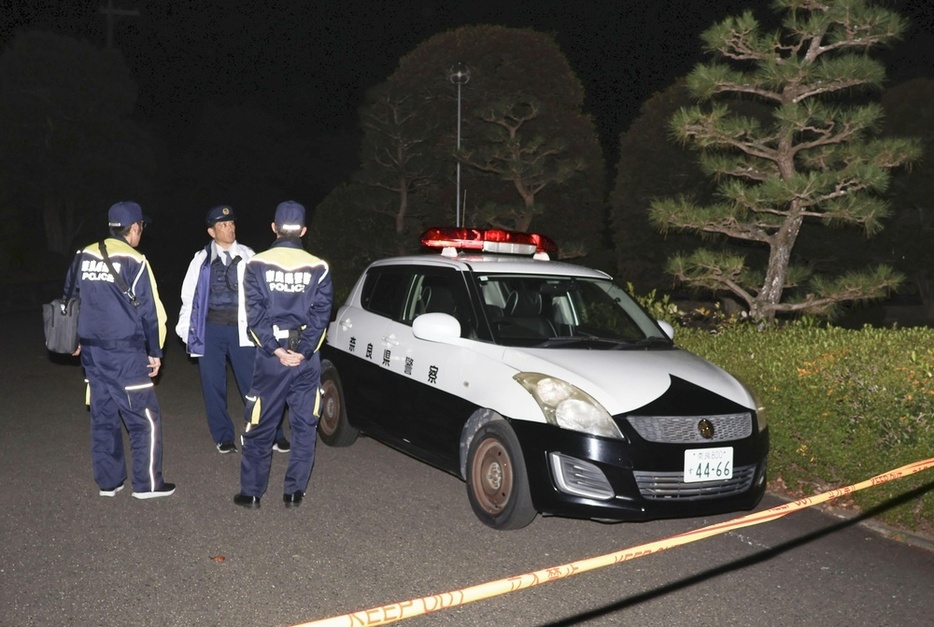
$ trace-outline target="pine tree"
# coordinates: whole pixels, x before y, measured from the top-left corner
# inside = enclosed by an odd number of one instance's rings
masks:
[[[827,277],[791,260],[796,239],[804,226],[859,226],[868,237],[878,232],[891,211],[881,196],[889,185],[891,169],[911,163],[921,153],[917,140],[877,137],[883,109],[868,96],[883,85],[886,68],[867,54],[871,49],[896,41],[907,28],[901,16],[863,0],[776,0],[772,6],[783,15],[780,29],[767,33],[751,12],[719,22],[701,35],[706,49],[715,59],[697,66],[688,77],[689,88],[698,105],[680,110],[670,122],[675,138],[699,152],[702,169],[718,181],[718,202],[701,206],[686,197],[653,201],[649,214],[653,224],[663,232],[676,228],[714,239],[724,237],[767,249],[768,260],[765,269],[752,268],[745,256],[705,248],[669,259],[668,271],[687,284],[719,292],[730,291],[747,305],[750,317],[761,324],[774,321],[777,314],[805,313],[832,316],[841,303],[881,298],[900,283],[902,276],[886,265]],[[739,98],[752,99],[770,106],[770,116],[741,115],[730,103]]]

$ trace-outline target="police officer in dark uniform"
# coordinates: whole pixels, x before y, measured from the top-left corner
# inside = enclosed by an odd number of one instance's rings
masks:
[[[241,488],[233,503],[246,507],[259,507],[261,498],[267,487],[276,428],[284,408],[288,404],[292,440],[290,457],[285,477],[283,499],[287,507],[298,506],[303,499],[314,462],[317,424],[320,414],[320,348],[323,343],[332,305],[332,283],[327,263],[303,250],[301,238],[306,231],[304,206],[294,201],[285,201],[277,207],[272,228],[278,237],[270,249],[254,256],[247,264],[243,283],[250,332],[258,346],[251,388],[245,411],[246,428],[242,436]]]
[[[93,474],[101,496],[112,497],[123,489],[127,474],[121,425],[126,425],[131,444],[133,497],[140,499],[164,497],[174,493],[176,485],[162,481],[162,434],[161,415],[152,380],[159,372],[166,331],[166,316],[152,271],[145,257],[137,251],[146,222],[139,204],[127,201],[114,204],[107,212],[111,236],[102,242],[111,263],[109,266],[99,243],[88,245],[76,258],[66,280],[65,293],[69,292],[74,276],[75,290],[81,300],[78,328],[79,346],[74,355],[80,355],[89,386]],[[127,290],[122,290],[112,271],[118,274]]]
[[[228,204],[210,208],[206,216],[207,232],[212,240],[195,253],[182,284],[181,305],[176,332],[185,343],[189,356],[197,357],[208,426],[218,451],[223,454],[236,452],[235,431],[227,406],[227,362],[230,362],[238,388],[243,396],[249,390],[255,358],[255,345],[248,332],[245,304],[240,287],[247,261],[254,255],[254,251],[236,240],[235,212]],[[280,422],[273,450],[287,453],[290,447]]]

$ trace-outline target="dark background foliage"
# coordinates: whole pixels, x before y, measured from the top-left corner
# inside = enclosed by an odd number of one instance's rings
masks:
[[[692,174],[691,154],[681,151],[655,126],[677,100],[675,82],[702,59],[699,34],[717,20],[748,8],[767,13],[765,3],[725,0],[710,4],[674,1],[594,3],[401,0],[393,3],[323,0],[316,3],[223,1],[169,3],[150,0],[3,0],[0,22],[3,80],[20,87],[19,93],[5,87],[0,97],[0,274],[5,281],[58,276],[70,249],[104,233],[106,207],[120,197],[138,199],[156,220],[143,243],[168,297],[175,293],[190,254],[204,242],[203,215],[210,206],[226,202],[237,208],[240,241],[262,249],[272,240],[268,226],[275,203],[290,197],[303,202],[311,212],[332,214],[308,240],[361,243],[355,229],[365,227],[366,218],[343,214],[361,161],[361,112],[369,91],[399,70],[400,61],[434,36],[468,25],[487,24],[538,31],[554,38],[573,75],[568,84],[597,133],[604,171],[592,170],[572,187],[555,191],[543,204],[567,209],[542,220],[542,229],[565,237],[603,226],[586,261],[645,287],[670,287],[654,257],[674,244],[641,226],[648,199],[659,191],[691,186],[699,194],[710,185]],[[914,24],[903,42],[883,53],[892,87],[931,73],[934,38],[931,3],[922,0],[882,3],[906,15]],[[892,233],[884,232],[872,248],[914,264],[927,248],[917,238],[931,221],[923,162],[895,191],[910,195]],[[918,107],[894,104],[885,128],[899,133],[919,130]],[[29,89],[29,76],[50,79],[67,98],[49,100]],[[450,87],[449,138],[454,132],[454,86],[445,84],[447,63],[437,65],[437,88]],[[847,244],[828,253],[831,260],[855,248]],[[110,20],[101,10],[109,5],[124,12]],[[583,197],[605,187],[614,190],[610,196]],[[380,253],[384,242],[362,242],[373,252]],[[535,75],[535,57],[529,56],[527,74]],[[465,103],[478,97],[466,85]]]

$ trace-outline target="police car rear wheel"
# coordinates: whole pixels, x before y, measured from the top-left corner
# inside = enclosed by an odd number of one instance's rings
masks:
[[[318,427],[320,438],[329,446],[339,447],[351,445],[359,435],[359,431],[350,425],[347,417],[341,380],[336,368],[330,362],[324,361],[322,365],[321,385],[322,389],[322,407]]]
[[[518,441],[510,426],[504,421],[496,420],[482,426],[472,440],[468,454],[467,490],[472,509],[480,520],[492,528],[504,530],[526,527],[534,518],[536,513],[531,500],[526,469]]]

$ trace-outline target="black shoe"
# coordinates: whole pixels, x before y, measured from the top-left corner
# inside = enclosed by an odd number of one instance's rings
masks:
[[[233,453],[237,452],[237,448],[234,442],[230,441],[225,442],[217,443],[216,447],[218,451],[222,454]]]
[[[275,442],[273,449],[275,451],[284,453],[290,451],[290,444],[289,440],[283,437]]]
[[[147,492],[133,492],[132,497],[139,499],[149,499],[170,496],[174,493],[176,488],[175,484],[165,482],[161,488]]]
[[[291,494],[287,493],[283,495],[283,500],[286,507],[298,507],[301,503],[304,497],[304,493],[300,491],[295,492]]]
[[[260,508],[260,497],[256,496],[248,496],[239,493],[233,497],[233,502],[237,505],[247,508]]]

